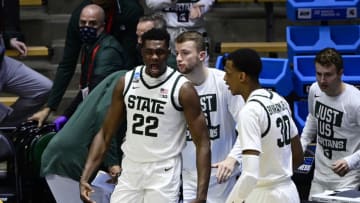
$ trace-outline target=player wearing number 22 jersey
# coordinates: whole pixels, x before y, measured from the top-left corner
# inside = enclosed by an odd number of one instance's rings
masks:
[[[180,154],[185,145],[185,137],[186,123],[181,106],[178,100],[179,90],[183,83],[189,81],[176,71],[168,68],[166,73],[158,78],[152,78],[143,73],[144,66],[138,66],[135,70],[127,73],[125,79],[125,103],[127,107],[127,120],[129,124],[127,130],[126,139],[122,146],[122,149],[128,158],[137,162],[152,162],[165,160],[176,156]]]

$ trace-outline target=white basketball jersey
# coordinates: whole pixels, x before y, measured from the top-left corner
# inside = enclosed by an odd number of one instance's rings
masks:
[[[290,107],[284,98],[274,92],[263,89],[259,89],[252,92],[240,113],[240,120],[238,126],[239,133],[238,137],[243,150],[255,150],[260,152],[260,165],[258,186],[266,185],[287,179],[292,176],[292,163],[291,138],[295,137],[298,132],[292,117]]]
[[[216,163],[224,160],[230,153],[236,140],[236,122],[238,118],[240,110],[244,104],[244,101],[241,96],[233,96],[229,90],[223,79],[224,75],[224,72],[217,69],[209,68],[208,71],[208,76],[204,83],[198,86],[194,86],[200,98],[201,107],[206,119],[211,141],[211,162]],[[196,170],[196,158],[195,160],[196,149],[188,129],[187,131],[187,144],[182,153],[183,159],[183,166],[185,169]],[[240,159],[241,153],[240,147],[237,152],[235,150],[235,158]]]
[[[122,146],[123,151],[125,156],[134,161],[141,162],[152,162],[159,161],[174,157],[180,154],[185,144],[185,139],[186,121],[181,107],[179,103],[179,91],[181,87],[187,80],[178,72],[168,67],[166,72],[158,78],[152,78],[145,73],[145,66],[138,66],[133,71],[129,71],[125,76],[124,101],[127,112],[127,128],[125,140]]]

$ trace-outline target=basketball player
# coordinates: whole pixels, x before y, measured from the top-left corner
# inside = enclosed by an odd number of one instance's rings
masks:
[[[217,69],[207,67],[204,63],[206,56],[205,46],[203,37],[199,32],[193,31],[185,31],[176,38],[175,47],[176,47],[178,70],[188,79],[192,82],[200,98],[201,107],[207,121],[207,125],[210,133],[213,169],[211,174],[208,193],[207,203],[224,203],[226,199],[233,187],[239,174],[238,166],[241,161],[241,151],[239,143],[234,146],[236,139],[235,123],[240,110],[244,103],[242,96],[233,96],[227,87],[223,79],[225,73]],[[191,133],[187,132],[187,144],[182,153],[183,157],[183,169],[182,173],[183,183],[183,202],[187,203],[196,198],[196,189],[197,182],[196,163],[193,155],[196,149],[192,141]]]
[[[309,198],[314,194],[323,192],[327,190],[352,189],[356,189],[360,186],[359,169],[355,170],[356,166],[360,161],[360,141],[359,137],[360,127],[360,104],[358,100],[360,97],[360,91],[355,87],[349,84],[344,83],[341,78],[344,71],[342,55],[332,48],[325,48],[318,53],[315,59],[316,78],[317,82],[313,83],[309,90],[308,103],[309,113],[302,133],[301,140],[303,151],[312,140],[317,137],[315,157],[315,164],[314,177],[312,181]]]
[[[90,176],[99,164],[104,153],[108,147],[111,137],[121,122],[126,119],[127,125],[127,131],[122,148],[124,155],[122,162],[122,173],[111,197],[111,203],[121,203],[125,202],[138,203],[177,203],[180,185],[181,161],[181,152],[185,145],[185,132],[188,125],[196,146],[197,168],[199,178],[198,183],[197,196],[193,203],[206,203],[210,171],[210,147],[209,136],[204,116],[201,110],[199,98],[193,86],[178,71],[166,66],[166,60],[169,53],[169,41],[170,37],[166,30],[160,29],[152,29],[142,35],[142,54],[145,65],[138,66],[133,71],[129,71],[124,77],[120,79],[115,89],[110,107],[102,128],[95,137],[89,152],[88,158],[80,182],[81,197],[84,202],[91,202],[90,195],[92,189],[88,183]]]
[[[275,92],[261,88],[259,81],[259,76],[262,69],[261,59],[257,53],[250,49],[241,49],[229,54],[225,66],[225,75],[224,79],[229,86],[230,91],[235,95],[241,94],[246,101],[246,103],[240,112],[238,124],[238,138],[240,142],[242,150],[242,173],[230,194],[226,202],[229,203],[266,203],[270,202],[285,203],[299,203],[300,201],[297,189],[291,178],[293,172],[293,168],[298,167],[303,162],[303,154],[297,129],[291,115],[291,111],[289,106],[285,99]]]

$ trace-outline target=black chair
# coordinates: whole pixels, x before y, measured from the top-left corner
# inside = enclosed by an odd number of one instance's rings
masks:
[[[16,157],[15,148],[11,140],[7,136],[0,132],[0,162],[5,162],[7,166],[7,170],[0,173],[0,200],[7,203],[11,203],[13,202],[20,203],[22,199],[21,184],[21,180],[19,176],[17,159]]]

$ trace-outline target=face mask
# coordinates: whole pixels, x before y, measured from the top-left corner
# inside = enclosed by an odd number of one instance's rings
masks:
[[[87,43],[92,43],[96,41],[97,37],[97,29],[92,27],[85,26],[83,27],[78,28],[80,29],[80,37],[82,42]]]

